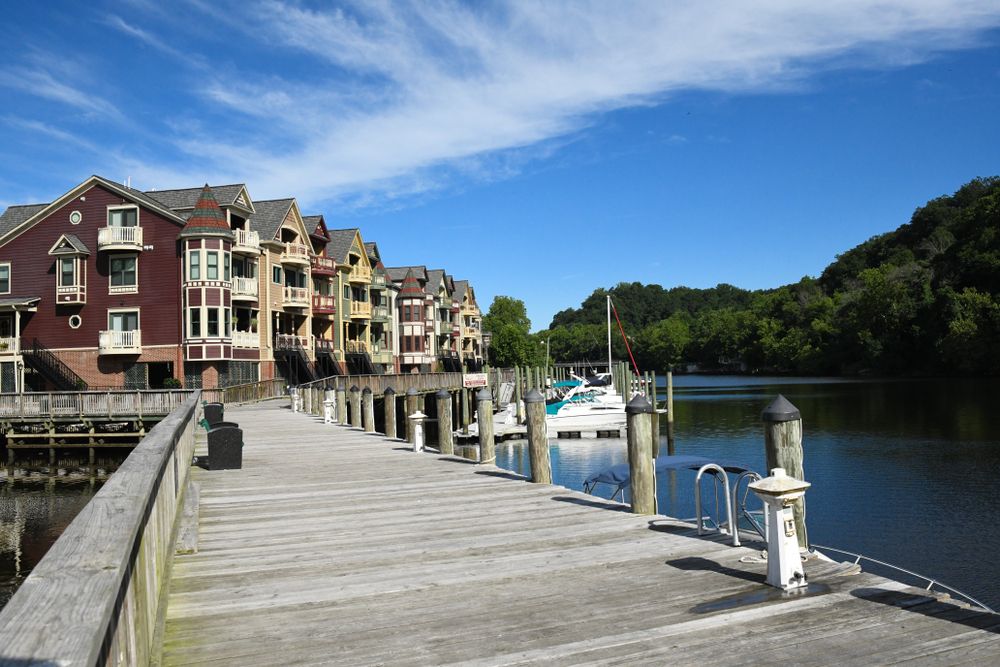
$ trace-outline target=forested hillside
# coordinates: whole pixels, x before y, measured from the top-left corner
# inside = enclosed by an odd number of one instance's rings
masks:
[[[709,289],[623,283],[610,290],[640,365],[647,369],[663,369],[680,362],[693,362],[708,370],[743,365],[749,371],[809,374],[997,374],[1000,370],[1000,176],[973,180],[952,195],[936,198],[917,210],[910,221],[894,231],[873,238],[839,256],[817,279],[807,277],[792,285],[752,292],[725,284]],[[542,338],[550,337],[552,357],[562,360],[601,359],[606,357],[605,290],[599,288],[577,308],[559,312]],[[625,353],[617,335],[616,357]]]

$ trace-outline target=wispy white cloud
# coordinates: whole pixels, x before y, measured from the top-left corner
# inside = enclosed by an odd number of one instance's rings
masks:
[[[237,140],[215,130],[183,137],[176,144],[190,156],[171,168],[137,165],[160,178],[190,174],[184,160],[214,170],[219,179],[234,177],[253,183],[256,197],[293,194],[308,202],[347,197],[366,202],[412,194],[448,183],[447,171],[470,169],[487,179],[491,166],[513,167],[501,157],[570,136],[589,126],[603,112],[631,106],[659,104],[680,90],[710,90],[744,94],[797,86],[818,70],[834,67],[897,67],[925,59],[942,50],[969,46],[986,29],[1000,24],[1000,7],[990,0],[853,0],[805,4],[790,0],[647,3],[566,2],[469,5],[442,0],[433,3],[369,2],[318,10],[282,0],[265,0],[234,11],[193,1],[214,16],[241,17],[229,23],[260,51],[280,59],[299,58],[309,64],[295,68],[241,63],[238,84],[231,73],[203,81],[197,91],[207,103],[239,115],[241,135]],[[130,33],[156,47],[155,38],[142,30]]]
[[[91,115],[115,119],[122,118],[118,109],[101,97],[71,85],[47,67],[34,65],[15,65],[0,70],[0,87],[14,89],[33,96],[43,98],[69,106]]]
[[[195,67],[203,67],[205,62],[203,58],[197,54],[192,55],[174,47],[155,34],[126,21],[118,15],[110,14],[103,19],[102,23],[151,47],[179,61]]]
[[[18,129],[40,134],[56,140],[62,144],[66,144],[82,148],[95,153],[102,150],[92,142],[74,134],[38,120],[21,118],[13,116],[5,116],[1,119],[4,124]]]

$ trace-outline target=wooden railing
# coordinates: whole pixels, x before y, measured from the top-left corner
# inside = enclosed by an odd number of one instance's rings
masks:
[[[12,355],[20,353],[19,337],[0,337],[0,355]]]
[[[141,354],[141,329],[127,331],[107,330],[99,332],[99,354]]]
[[[249,403],[283,397],[287,395],[287,382],[283,377],[269,380],[232,386],[222,389],[202,390],[203,399],[210,402],[219,402],[228,404]]]
[[[294,242],[285,242],[285,246],[280,258],[281,263],[293,263],[310,264],[310,252],[309,247],[303,244]]]
[[[364,301],[351,301],[351,306],[350,311],[352,317],[370,318],[372,311],[370,302]]]
[[[384,393],[385,389],[391,387],[398,394],[402,394],[411,388],[421,391],[430,391],[445,388],[457,388],[462,386],[462,373],[429,373],[413,374],[405,373],[386,375],[363,375],[333,376],[304,384],[299,386],[304,388],[319,387],[324,387],[328,384],[344,383],[347,388],[356,385],[361,389],[368,387],[376,394]]]
[[[283,292],[283,303],[285,306],[304,307],[308,306],[310,302],[310,295],[308,289],[299,287],[285,286]]]
[[[260,334],[257,332],[252,332],[236,330],[232,332],[232,342],[234,347],[243,348],[258,348],[260,345]]]
[[[258,296],[258,279],[239,276],[235,276],[232,280],[232,296],[236,298],[243,297],[247,297],[256,299]]]
[[[110,226],[98,229],[98,249],[131,248],[141,249],[143,245],[143,228],[138,226]]]
[[[252,253],[260,253],[259,233],[255,231],[238,229],[234,231],[234,242],[233,249],[235,252],[248,251]]]
[[[198,416],[199,392],[188,393],[185,402],[154,427],[70,524],[0,613],[0,651],[3,664],[34,665],[149,665],[156,650],[154,644],[162,587],[169,575],[170,558],[175,546],[176,524],[182,505],[194,449],[194,431]]]
[[[104,391],[0,394],[0,417],[46,418],[51,417],[137,417],[166,415],[179,407],[191,395],[191,390],[145,390],[137,391],[116,390]]]

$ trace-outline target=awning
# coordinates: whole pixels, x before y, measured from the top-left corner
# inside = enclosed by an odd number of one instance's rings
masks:
[[[35,311],[42,297],[8,297],[6,298],[0,298],[0,311]]]

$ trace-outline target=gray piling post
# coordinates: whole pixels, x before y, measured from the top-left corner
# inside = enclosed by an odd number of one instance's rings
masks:
[[[552,480],[551,464],[547,433],[545,402],[544,396],[536,389],[532,389],[525,397],[525,401],[527,417],[527,429],[529,444],[529,451],[531,470],[531,478],[534,483],[551,484]]]
[[[357,385],[353,385],[350,389],[350,425],[354,428],[360,429],[362,427],[361,420],[361,402],[360,389]]]
[[[394,389],[391,387],[387,387],[384,392],[384,408],[385,434],[387,438],[397,439],[396,414],[396,398]]]
[[[764,424],[766,464],[766,469],[783,468],[789,476],[799,480],[807,481],[803,469],[802,422],[799,410],[781,394],[762,411],[762,419]],[[806,511],[804,498],[799,498],[792,505],[799,548],[806,549],[809,543],[806,531]]]
[[[654,460],[659,454],[660,420],[660,411],[655,408],[655,402],[653,408],[650,414],[651,436],[651,453]]]
[[[655,479],[651,456],[650,415],[653,407],[640,393],[626,405],[628,453],[631,482],[631,502],[632,514],[655,514]]]
[[[412,387],[406,390],[404,407],[406,418],[406,424],[405,433],[407,442],[414,443],[413,431],[414,427],[413,420],[409,420],[409,416],[419,411],[418,401],[419,397],[418,391]]]
[[[454,455],[454,446],[452,428],[452,418],[451,414],[452,400],[451,394],[445,389],[441,389],[436,393],[438,428],[438,446],[440,454],[449,456]]]
[[[362,392],[362,422],[365,432],[371,433],[375,433],[374,416],[374,406],[373,393],[370,387],[366,386]]]
[[[666,380],[666,406],[667,428],[667,435],[668,455],[675,455],[674,414],[673,391],[673,382],[672,369],[667,371]]]
[[[344,381],[337,384],[336,397],[337,421],[339,425],[346,426],[348,422],[347,393]]]
[[[469,432],[469,425],[471,421],[471,408],[470,410],[471,397],[470,399],[471,389],[465,388],[460,389],[461,403],[461,425],[463,433],[467,435]]]
[[[495,448],[493,414],[493,397],[488,387],[483,387],[476,395],[477,404],[478,434],[480,449],[480,463],[495,464]]]
[[[520,367],[515,366],[514,371],[514,392],[513,399],[515,403],[515,411],[516,421],[519,425],[524,423],[524,410],[522,400],[522,371]]]

